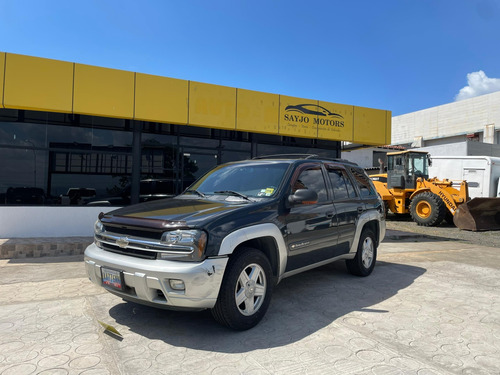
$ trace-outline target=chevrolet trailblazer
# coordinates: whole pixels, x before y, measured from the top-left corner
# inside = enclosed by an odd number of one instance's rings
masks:
[[[85,250],[85,265],[90,280],[123,299],[162,308],[199,310],[210,309],[218,322],[233,329],[244,330],[255,326],[263,317],[269,305],[274,286],[284,278],[336,260],[344,260],[351,274],[367,277],[375,267],[378,246],[385,234],[384,206],[369,178],[356,164],[341,159],[327,159],[314,155],[277,155],[219,165],[204,175],[179,196],[125,207],[99,216],[99,220],[95,223],[95,242]]]

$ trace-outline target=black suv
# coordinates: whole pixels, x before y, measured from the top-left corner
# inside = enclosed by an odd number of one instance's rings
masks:
[[[218,322],[234,329],[243,330],[255,326],[263,317],[270,303],[273,287],[284,278],[309,269],[342,259],[346,261],[348,270],[355,275],[368,276],[375,266],[377,249],[385,234],[384,208],[371,181],[360,167],[348,161],[336,159],[327,160],[314,155],[278,155],[224,164],[206,173],[182,194],[172,198],[138,204],[100,215],[95,225],[95,242],[85,250],[85,263],[90,280],[126,300],[168,309],[210,309]]]

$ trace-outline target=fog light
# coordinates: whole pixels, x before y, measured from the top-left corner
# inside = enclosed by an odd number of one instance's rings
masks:
[[[169,282],[170,286],[173,290],[177,290],[182,291],[180,290],[185,290],[185,285],[183,281],[182,280],[174,279],[169,279]]]

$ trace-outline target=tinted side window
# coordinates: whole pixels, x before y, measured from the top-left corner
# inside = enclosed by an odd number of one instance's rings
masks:
[[[361,197],[369,197],[376,196],[375,188],[374,188],[369,179],[361,169],[355,168],[351,168],[351,171],[354,177],[359,189]]]
[[[337,200],[349,198],[352,198],[356,196],[355,190],[350,179],[348,177],[346,171],[329,167],[328,172],[333,188],[334,194],[334,198]]]
[[[294,183],[292,189],[292,193],[299,189],[310,189],[316,191],[318,195],[318,202],[323,202],[327,200],[327,191],[326,186],[321,169],[318,167],[304,170],[301,172],[298,178]]]

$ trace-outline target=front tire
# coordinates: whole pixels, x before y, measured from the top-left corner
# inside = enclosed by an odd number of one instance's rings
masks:
[[[365,277],[371,274],[375,266],[377,254],[377,244],[375,235],[372,230],[368,229],[364,229],[361,235],[359,243],[355,258],[350,260],[346,260],[346,264],[349,271],[353,275]]]
[[[273,286],[272,270],[268,259],[261,251],[251,248],[242,248],[236,254],[232,255],[229,261],[216,304],[212,310],[212,314],[216,321],[223,325],[236,330],[247,330],[257,325],[264,316],[268,308],[272,294]]]
[[[412,219],[420,226],[437,226],[442,222],[446,215],[446,207],[443,201],[437,195],[430,192],[423,192],[415,196],[412,200],[410,206],[410,211]]]

